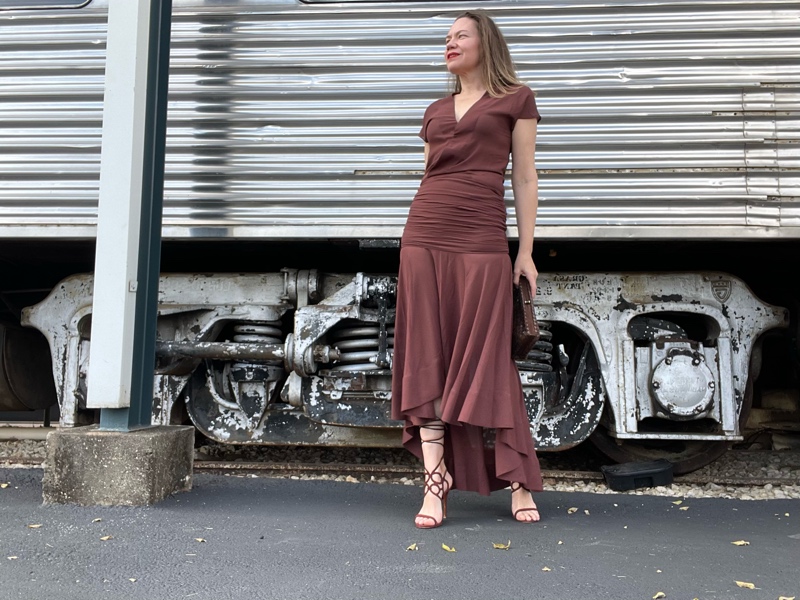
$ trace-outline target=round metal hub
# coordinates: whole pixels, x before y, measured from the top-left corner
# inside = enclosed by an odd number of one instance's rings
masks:
[[[651,387],[653,396],[659,404],[669,415],[682,418],[689,418],[696,417],[707,411],[713,398],[715,384],[712,372],[701,358],[681,354],[667,357],[658,364],[653,371],[651,378]]]

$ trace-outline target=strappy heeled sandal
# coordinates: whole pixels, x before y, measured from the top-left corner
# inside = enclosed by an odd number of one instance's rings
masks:
[[[441,458],[432,472],[425,469],[423,495],[431,493],[440,500],[442,508],[442,518],[438,520],[431,516],[419,512],[414,518],[423,518],[432,521],[433,525],[423,525],[415,523],[416,527],[420,529],[432,529],[441,526],[446,517],[447,499],[452,483],[447,479],[448,474],[445,466],[444,473],[440,472],[440,468],[444,466],[444,452]],[[421,426],[420,429],[425,429],[441,432],[441,437],[431,440],[422,440],[420,435],[421,444],[436,444],[442,446],[443,452],[444,450],[445,427],[443,423],[437,423]]]
[[[538,522],[539,519],[529,521],[525,520],[521,520],[517,519],[517,515],[524,512],[534,512],[540,516],[540,514],[537,507],[533,506],[535,507],[518,509],[512,513],[515,520],[520,523],[526,523],[528,524]],[[517,482],[512,482],[510,487],[512,494],[520,489],[528,490],[521,483]]]

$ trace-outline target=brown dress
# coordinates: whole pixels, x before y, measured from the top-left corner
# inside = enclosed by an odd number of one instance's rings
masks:
[[[434,401],[441,397],[442,420],[447,424],[445,463],[454,480],[454,488],[487,494],[517,481],[532,491],[541,491],[542,481],[516,366],[510,355],[513,276],[506,235],[506,210],[504,202],[504,181],[511,148],[512,132],[517,119],[539,118],[532,91],[525,86],[499,99],[485,94],[456,122],[453,95],[436,101],[427,108],[419,137],[430,144],[427,169],[411,208],[402,239],[393,361],[392,418],[405,420],[403,444],[418,457],[422,457],[418,425],[435,418]]]

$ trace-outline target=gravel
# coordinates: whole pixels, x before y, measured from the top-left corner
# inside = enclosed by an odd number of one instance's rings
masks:
[[[577,491],[601,494],[622,493],[632,495],[652,495],[691,498],[732,498],[746,500],[785,499],[800,499],[800,450],[771,451],[767,450],[732,450],[710,465],[691,474],[692,480],[706,483],[679,483],[624,492],[613,491],[601,480],[545,479],[545,490],[569,492]],[[420,467],[417,459],[403,449],[231,446],[208,441],[196,447],[195,458],[199,460],[246,462],[270,462],[307,465],[337,463],[388,465],[404,467]],[[599,472],[599,466],[605,462],[587,444],[561,453],[541,453],[540,458],[543,469],[551,470]],[[15,459],[44,460],[46,450],[44,441],[0,441],[0,464]],[[366,481],[404,485],[421,485],[421,477],[383,477],[359,474],[359,476],[322,474],[276,475],[293,479],[318,479],[351,482]],[[770,479],[776,482],[760,486],[732,485],[712,483],[751,477]],[[236,476],[249,477],[264,476],[251,474]]]

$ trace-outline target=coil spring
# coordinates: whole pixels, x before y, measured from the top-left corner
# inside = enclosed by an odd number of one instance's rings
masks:
[[[551,326],[549,322],[539,320],[540,338],[524,360],[517,361],[517,365],[520,370],[540,372],[553,372],[553,348]]]
[[[264,322],[243,322],[234,326],[233,329],[234,333],[233,338],[233,342],[279,345],[284,343],[284,335],[282,330],[280,321],[268,321]],[[269,361],[270,364],[281,364],[280,360]]]
[[[331,345],[336,347],[340,352],[340,358],[330,370],[364,371],[382,369],[377,363],[379,347],[379,335],[380,329],[378,325],[356,324],[338,328],[330,334]],[[392,353],[394,340],[394,326],[387,326],[387,352]]]

